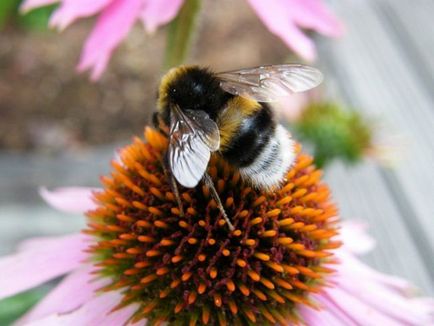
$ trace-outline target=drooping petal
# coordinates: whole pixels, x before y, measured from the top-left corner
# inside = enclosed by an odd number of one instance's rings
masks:
[[[87,325],[124,325],[138,308],[138,306],[134,304],[128,306],[122,309],[113,312],[109,312],[122,300],[122,294],[118,291],[112,291],[99,295],[95,295],[94,298],[82,305],[80,308],[65,314],[54,314],[47,317],[27,324],[29,326],[56,326],[60,325],[64,326]],[[139,325],[144,325],[147,323],[145,322],[136,324]]]
[[[387,286],[378,282],[367,281],[363,282],[357,282],[347,277],[339,280],[339,290],[344,291],[349,295],[358,298],[359,302],[365,304],[368,310],[376,310],[379,314],[388,316],[390,319],[409,324],[425,324],[429,321],[424,317],[428,316],[430,311],[433,312],[434,306],[434,302],[429,299],[417,299],[411,298],[398,294]],[[334,293],[335,296],[341,296],[341,293]],[[333,290],[331,290],[329,295],[333,295]],[[429,303],[431,301],[431,308]]]
[[[148,33],[153,33],[160,26],[167,23],[173,19],[177,14],[183,4],[184,0],[145,0],[143,10],[142,8],[141,17],[142,21]]]
[[[356,255],[365,254],[374,248],[375,244],[375,240],[366,232],[368,227],[365,223],[360,221],[351,220],[349,221],[343,221],[340,233],[337,237],[337,239],[342,241],[344,244],[339,250],[335,252],[336,256],[346,264],[340,265],[340,274],[346,273],[349,274],[356,272],[358,275],[371,280],[382,283],[399,292],[405,294],[412,292],[412,286],[407,280],[397,277],[391,275],[387,275],[380,272],[363,263]]]
[[[320,0],[293,0],[294,4],[291,8],[294,19],[298,25],[304,28],[314,30],[326,36],[333,37],[337,37],[342,36],[344,29],[343,24],[330,12],[326,6],[322,4]]]
[[[324,288],[321,293],[315,294],[309,297],[320,305],[322,309],[318,311],[306,306],[300,306],[300,315],[309,326],[332,325],[336,326],[345,325],[429,325],[434,324],[434,300],[430,298],[417,298],[409,295],[411,285],[405,280],[378,272],[363,263],[352,252],[366,252],[367,247],[363,245],[359,247],[355,244],[359,241],[366,241],[372,245],[372,239],[362,232],[365,228],[363,224],[346,221],[343,225],[340,239],[343,241],[343,247],[339,248],[335,253],[340,263],[332,266],[337,271],[327,279],[333,286]],[[347,246],[351,242],[355,243]]]
[[[306,36],[301,31],[294,23],[291,18],[289,10],[286,1],[278,0],[274,1],[252,0],[248,0],[248,1],[258,16],[270,31],[278,36],[292,49],[307,60],[312,61],[316,55],[313,42]]]
[[[318,311],[304,305],[299,307],[299,311],[302,318],[309,326],[314,326],[331,325],[335,326],[366,325],[432,325],[434,322],[434,301],[429,298],[410,298],[371,280],[367,280],[356,273],[351,276],[348,280],[344,282],[342,276],[336,276],[334,281],[335,283],[334,287],[325,289],[322,293],[313,295],[312,294],[311,299],[319,304],[322,309]]]
[[[337,287],[327,291],[327,296],[330,296],[330,301],[339,306],[341,310],[350,315],[352,319],[356,321],[360,325],[368,325],[369,323],[372,325],[393,325],[393,320],[386,315],[376,310],[365,304],[356,296],[349,295],[347,292],[343,291],[338,287]],[[326,310],[328,307],[326,305]]]
[[[133,25],[140,12],[142,5],[142,0],[113,0],[101,13],[90,35],[86,41],[83,49],[78,67],[78,70],[82,72],[88,69],[92,69],[91,76],[91,80],[96,80],[101,76],[107,65],[113,51],[126,36]]]
[[[71,273],[33,308],[16,323],[19,325],[23,325],[29,322],[44,318],[53,314],[61,314],[68,313],[77,309],[84,304],[92,299],[95,294],[95,291],[108,283],[109,279],[100,280],[102,279],[94,280],[95,275],[90,274],[92,267],[90,266],[84,266]]]
[[[20,6],[20,10],[22,13],[26,13],[31,10],[41,7],[53,4],[59,2],[59,0],[25,0]]]
[[[37,286],[49,280],[62,275],[78,267],[87,256],[83,251],[87,246],[87,236],[80,234],[75,234],[60,237],[38,238],[27,240],[17,253],[0,258],[0,299],[10,296]]]
[[[52,27],[56,27],[60,30],[64,29],[74,21],[79,18],[86,17],[94,15],[99,12],[113,0],[94,0],[90,1],[86,0],[63,0],[61,4],[57,10],[53,14],[50,19],[50,24]]]
[[[272,1],[254,0],[248,0],[249,3],[259,17],[271,32],[275,34],[279,37],[292,49],[306,60],[311,61],[315,59],[316,55],[315,47],[312,41],[302,32],[301,27],[309,28],[326,35],[331,36],[339,36],[342,32],[340,23],[324,7],[320,0],[276,0]]]
[[[370,236],[366,232],[368,226],[366,223],[353,221],[343,221],[340,233],[339,238],[345,245],[345,249],[355,254],[364,254],[372,250],[375,246],[375,240]]]
[[[312,308],[306,305],[300,305],[298,311],[302,319],[306,325],[313,326],[321,326],[325,325],[336,326],[357,326],[357,324],[348,316],[337,307],[334,306],[328,302],[324,302],[323,296],[315,296],[315,301],[321,305],[321,310],[319,311]]]
[[[378,271],[365,264],[350,252],[342,248],[342,250],[337,251],[336,255],[340,261],[342,261],[346,264],[340,264],[339,269],[340,275],[350,275],[354,273],[367,280],[379,282],[388,286],[388,287],[401,294],[408,295],[414,292],[414,288],[407,280],[394,276],[385,274]]]
[[[291,48],[303,58],[308,61],[314,61],[316,58],[316,49],[313,41],[304,34],[295,24],[291,23],[287,23],[287,26],[285,31],[280,30],[276,31],[276,35],[282,38],[286,45]]]
[[[84,213],[90,210],[95,209],[96,205],[92,199],[92,192],[100,190],[98,188],[76,187],[68,187],[64,188],[58,188],[54,190],[50,191],[45,188],[40,188],[39,192],[42,197],[48,204],[57,209],[69,213]]]

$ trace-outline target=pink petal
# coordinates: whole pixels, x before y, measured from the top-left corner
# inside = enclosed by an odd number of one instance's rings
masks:
[[[83,49],[78,67],[78,70],[82,72],[88,69],[92,69],[91,79],[96,80],[101,76],[107,65],[113,51],[126,36],[133,25],[140,12],[142,5],[142,0],[113,0],[103,11],[100,15],[92,32],[86,41]]]
[[[85,266],[82,268],[78,269],[63,279],[61,283],[57,286],[23,317],[17,322],[18,325],[22,325],[48,316],[54,314],[61,314],[70,312],[77,309],[85,303],[91,300],[95,295],[95,291],[102,287],[107,283],[108,279],[104,280],[94,280],[95,276],[90,274],[92,267],[90,266]]]
[[[315,310],[310,307],[305,305],[301,305],[298,307],[298,311],[302,319],[306,325],[313,326],[321,326],[325,325],[338,326],[357,326],[357,324],[348,316],[337,308],[327,302],[325,304],[322,296],[320,296],[314,295],[315,301],[321,304],[322,310]]]
[[[59,2],[59,0],[25,0],[20,6],[20,11],[23,13],[27,13],[27,12],[36,8],[45,6],[53,4]]]
[[[94,203],[93,198],[92,192],[100,190],[97,188],[75,187],[70,187],[68,188],[58,188],[52,191],[50,191],[45,188],[41,188],[39,192],[42,197],[48,204],[57,209],[69,213],[79,213],[81,214],[96,208],[96,204]]]
[[[335,254],[343,263],[339,265],[340,273],[357,274],[365,278],[388,285],[388,286],[396,291],[407,294],[412,287],[409,282],[401,278],[389,275],[387,275],[377,271],[360,261],[354,254],[364,254],[372,250],[375,245],[375,240],[366,233],[367,226],[366,223],[359,221],[352,220],[350,221],[343,221],[339,236],[336,237],[343,242],[343,246],[336,251]]]
[[[320,0],[293,0],[292,9],[292,15],[299,26],[305,28],[314,30],[326,36],[333,37],[338,37],[342,35],[344,31],[343,24],[324,6]]]
[[[61,30],[65,29],[69,25],[75,20],[79,18],[86,17],[94,15],[99,12],[113,0],[91,0],[93,1],[85,0],[63,0],[59,8],[55,11],[51,17],[50,22],[50,26],[57,27]]]
[[[342,221],[342,227],[340,233],[339,240],[343,241],[345,245],[345,249],[353,253],[358,254],[364,254],[372,250],[375,246],[375,240],[366,233],[368,226],[367,224],[359,221]]]
[[[316,51],[314,43],[294,24],[288,23],[285,31],[279,30],[275,35],[280,36],[287,46],[291,48],[303,58],[310,62],[314,61],[316,58]]]
[[[357,295],[352,295],[341,289],[338,285],[337,287],[327,290],[327,297],[343,311],[353,319],[360,325],[396,325],[396,320],[376,309],[377,308],[366,304],[359,299]],[[356,282],[355,278],[352,282]],[[370,294],[375,296],[375,293]],[[359,279],[358,282],[362,282]]]
[[[308,37],[303,34],[299,28],[295,25],[291,16],[292,2],[283,0],[268,1],[258,0],[247,0],[258,16],[272,33],[276,34],[278,36],[292,49],[305,59],[310,61],[314,60],[316,54],[314,44]]]
[[[372,240],[364,232],[365,224],[351,222],[345,222],[342,227],[341,238],[343,246],[334,252],[341,263],[330,267],[337,269],[335,274],[329,276],[329,283],[333,284],[333,287],[325,288],[322,293],[312,295],[311,299],[320,304],[322,310],[318,311],[305,307],[300,307],[300,314],[308,325],[429,325],[434,324],[434,300],[429,298],[415,298],[408,295],[410,286],[408,282],[399,278],[383,274],[369,267],[356,258],[348,247],[348,243],[353,242],[357,252],[366,252],[364,244],[358,247],[354,243],[361,241],[367,241],[372,249]]]
[[[132,304],[120,310],[110,313],[111,309],[119,303],[122,297],[121,293],[117,291],[111,291],[113,292],[104,293],[100,295],[95,295],[93,299],[83,304],[80,308],[65,314],[54,314],[42,319],[26,324],[33,326],[56,326],[60,325],[65,326],[88,325],[125,325],[133,314],[138,309],[138,305]],[[145,325],[147,322],[143,322],[136,325]]]
[[[159,26],[167,23],[173,19],[177,14],[183,4],[184,0],[145,0],[144,6],[142,10],[141,17],[143,23],[148,33],[153,33]]]
[[[416,300],[400,295],[390,289],[385,285],[378,282],[367,281],[363,282],[354,282],[353,278],[346,277],[339,280],[338,288],[351,295],[357,297],[360,301],[374,309],[380,313],[398,321],[402,323],[415,324],[423,324],[428,321],[423,317],[428,315],[429,311],[433,311],[434,307],[433,303],[431,301],[431,309],[429,306],[429,300],[417,299]],[[421,303],[424,301],[427,302],[427,305]]]
[[[60,237],[38,238],[27,240],[17,253],[0,258],[0,299],[10,296],[39,285],[49,280],[62,275],[76,268],[87,256],[83,251],[87,246],[86,241],[87,237],[81,234],[75,234]]]
[[[409,282],[401,278],[395,276],[389,275],[384,274],[372,268],[365,264],[348,251],[344,247],[335,252],[335,253],[338,258],[342,263],[339,266],[339,275],[359,275],[359,277],[384,284],[398,293],[407,295],[412,292],[411,289],[413,288]]]

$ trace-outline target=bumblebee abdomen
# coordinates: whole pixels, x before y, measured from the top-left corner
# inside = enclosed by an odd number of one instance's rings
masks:
[[[280,184],[289,168],[292,164],[294,159],[294,153],[292,147],[292,142],[286,130],[275,122],[272,111],[266,104],[253,101],[241,103],[245,106],[238,106],[234,105],[236,101],[231,101],[225,113],[221,118],[219,122],[221,139],[221,153],[225,160],[239,170],[243,178],[259,188],[270,189]]]
[[[272,189],[280,186],[284,180],[286,174],[294,162],[295,157],[294,144],[285,128],[278,124],[274,129],[268,143],[262,149],[262,150],[252,163],[239,169],[242,177],[256,187],[267,190],[272,190]]]
[[[237,121],[233,121],[234,126],[228,135],[223,131],[224,127],[220,129],[221,135],[222,153],[225,159],[231,164],[239,168],[248,166],[253,163],[256,158],[263,150],[268,143],[274,131],[275,125],[271,111],[267,106],[261,106],[254,111],[241,107],[238,108],[239,116]]]

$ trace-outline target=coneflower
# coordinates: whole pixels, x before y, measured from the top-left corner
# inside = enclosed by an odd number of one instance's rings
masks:
[[[211,160],[208,171],[215,183],[220,197],[235,229],[230,231],[207,188],[181,189],[183,216],[171,191],[161,162],[167,145],[167,139],[151,128],[145,131],[146,142],[138,139],[121,151],[120,159],[114,162],[111,176],[102,178],[104,189],[96,191],[88,188],[61,189],[51,192],[44,189],[40,193],[50,204],[62,210],[87,213],[89,224],[84,234],[26,240],[16,254],[0,258],[0,299],[19,293],[62,275],[68,274],[52,291],[18,321],[18,325],[95,325],[154,324],[193,325],[197,324],[222,325],[284,325],[294,323],[312,326],[335,325],[426,325],[434,323],[434,302],[428,298],[412,298],[407,296],[409,285],[403,280],[381,274],[361,263],[353,254],[368,250],[372,242],[356,225],[343,225],[340,236],[336,237],[338,223],[335,206],[331,203],[329,189],[320,180],[321,172],[312,165],[312,159],[297,148],[296,161],[284,180],[281,188],[271,193],[262,193],[243,183],[238,173],[216,157]]]
[[[137,138],[120,152],[120,161],[113,161],[113,171],[110,177],[103,177],[104,191],[94,194],[99,207],[88,213],[89,227],[85,233],[97,236],[98,242],[89,249],[99,269],[97,273],[113,280],[104,290],[122,289],[124,297],[118,308],[137,302],[140,306],[133,317],[133,322],[146,318],[151,325],[165,321],[177,324],[272,324],[299,320],[293,308],[295,303],[313,304],[306,295],[311,292],[318,292],[324,283],[323,276],[331,270],[323,266],[330,259],[331,251],[339,246],[339,242],[330,240],[336,233],[336,207],[330,200],[329,188],[320,181],[321,172],[312,166],[312,158],[296,149],[297,157],[293,166],[287,174],[281,189],[268,193],[257,190],[244,183],[238,172],[216,156],[210,162],[208,171],[214,182],[225,209],[236,230],[230,231],[207,187],[199,186],[193,189],[180,189],[184,216],[180,212],[161,160],[167,148],[167,138],[149,128],[145,130],[146,142]]]

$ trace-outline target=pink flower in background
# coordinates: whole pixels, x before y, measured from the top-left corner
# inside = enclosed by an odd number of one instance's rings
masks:
[[[323,4],[321,0],[273,0],[269,1],[257,0],[247,0],[258,16],[272,33],[281,38],[285,44],[303,58],[309,61],[313,61],[316,56],[315,44],[303,33],[302,29],[306,29],[313,30],[328,37],[337,37],[343,34],[343,25]]]
[[[50,20],[50,26],[63,30],[77,19],[97,15],[97,20],[93,29],[85,42],[84,46],[78,66],[79,72],[91,70],[91,78],[95,80],[99,79],[106,67],[114,50],[127,35],[136,21],[140,20],[144,25],[147,32],[152,33],[160,26],[167,23],[176,16],[184,0],[67,0],[25,0],[21,7],[22,11],[26,12],[38,7],[60,2],[59,6],[54,12]]]
[[[68,275],[52,291],[17,323],[21,325],[121,325],[127,322],[138,307],[133,304],[111,313],[112,308],[118,304],[122,296],[118,290],[100,293],[96,291],[107,283],[105,279],[94,279],[91,264],[86,262],[89,257],[85,250],[92,244],[92,238],[84,235],[77,234],[68,236],[32,239],[25,241],[19,248],[18,253],[0,259],[0,299],[19,293],[62,275]],[[337,271],[326,279],[331,284],[321,292],[313,295],[312,299],[319,304],[322,309],[318,311],[302,304],[298,307],[300,315],[308,325],[427,325],[434,322],[434,303],[432,299],[408,297],[408,293],[411,286],[404,280],[377,272],[360,262],[355,255],[367,252],[374,246],[373,240],[365,234],[363,226],[356,223],[344,223],[340,237],[344,244],[335,254],[339,262],[329,266]],[[83,212],[96,208],[91,199],[91,188],[65,188],[52,192],[43,189],[41,193],[47,202],[60,209],[70,212]]]
[[[144,25],[147,32],[152,33],[160,26],[169,22],[176,16],[184,0],[46,0],[25,0],[21,7],[23,13],[42,6],[59,3],[50,20],[50,25],[62,30],[79,18],[97,16],[96,22],[84,45],[78,67],[79,72],[91,70],[91,78],[96,81],[103,73],[109,61],[113,51],[127,35],[136,21],[140,20]],[[315,59],[316,53],[314,43],[303,33],[301,29],[310,29],[327,36],[334,37],[341,35],[343,31],[342,24],[327,9],[320,0],[274,0],[270,1],[256,0],[247,0],[253,9],[270,31],[280,37],[286,45],[306,60],[311,61]]]

